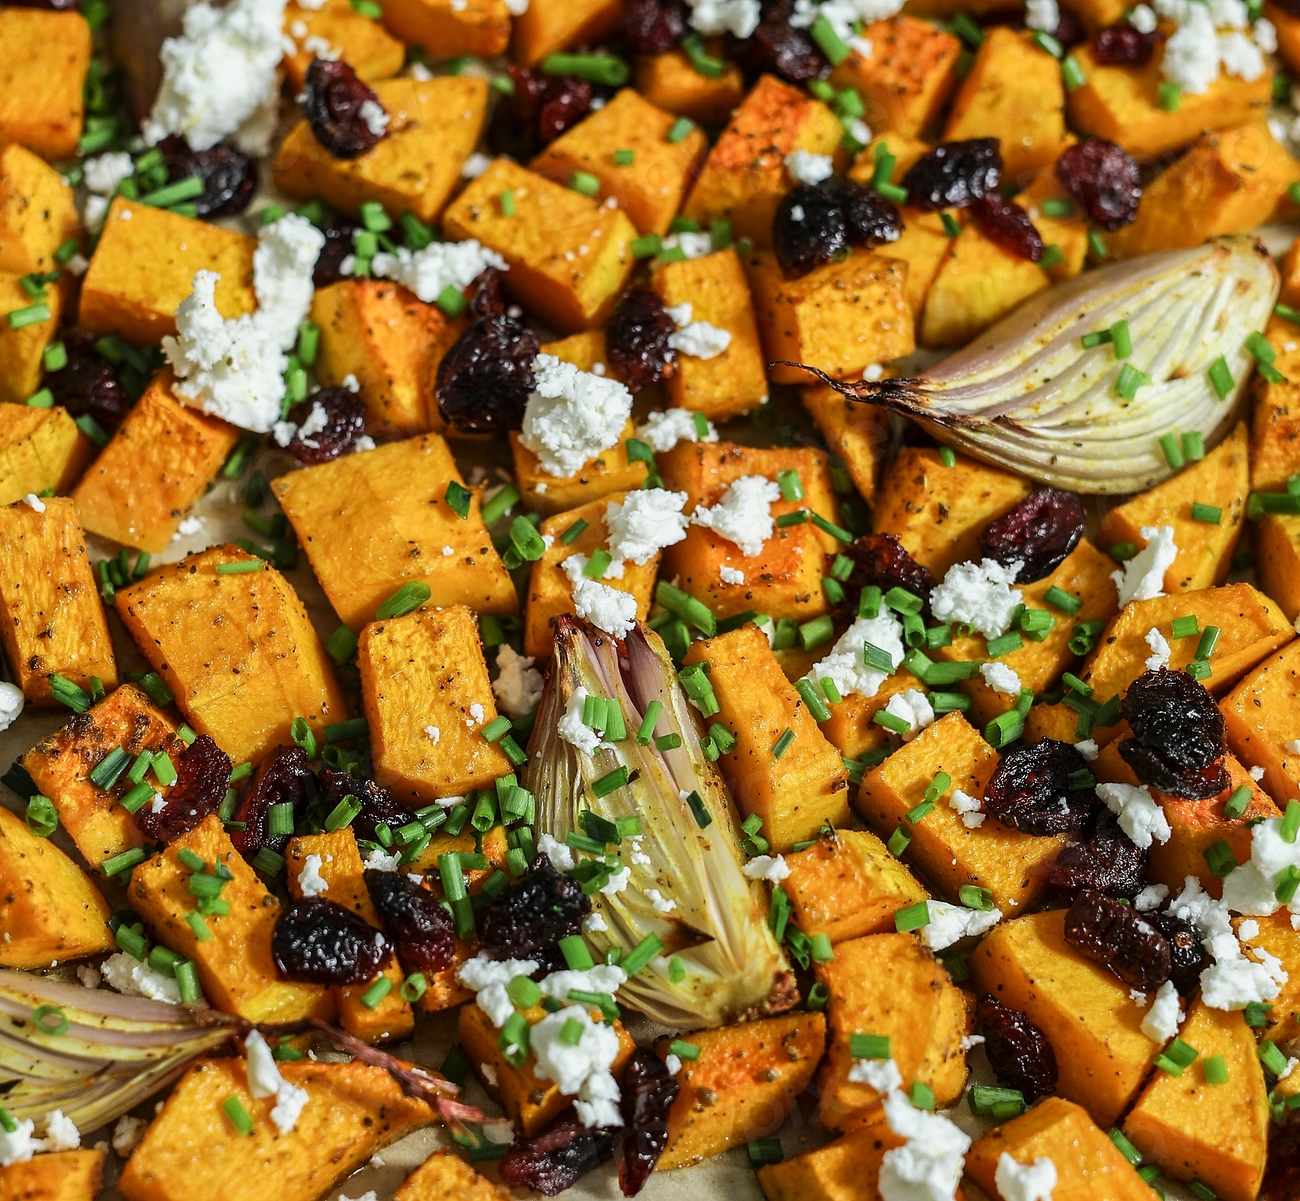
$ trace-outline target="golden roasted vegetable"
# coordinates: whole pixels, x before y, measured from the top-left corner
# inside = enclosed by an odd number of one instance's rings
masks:
[[[1225,718],[1229,746],[1242,761],[1263,768],[1263,786],[1281,807],[1300,790],[1300,757],[1287,748],[1295,737],[1295,717],[1300,690],[1300,642],[1292,641],[1283,651],[1272,656],[1241,682],[1219,705]]]
[[[44,1153],[24,1162],[16,1162],[0,1169],[0,1201],[94,1201],[103,1187],[104,1164],[108,1153],[103,1148]]]
[[[408,42],[416,40],[397,27],[402,13],[409,7],[421,7],[421,0],[412,0],[409,6],[393,0],[385,7],[385,23],[381,24],[351,7],[347,0],[325,0],[316,8],[292,0],[285,6],[284,32],[295,39],[296,52],[285,55],[283,62],[289,84],[296,94],[302,90],[307,70],[317,54],[309,47],[314,39],[320,39],[339,51],[360,79],[367,82],[389,78],[401,72],[405,56],[405,46],[384,27],[389,26]],[[462,51],[448,49],[445,53],[456,54]],[[487,52],[496,53],[501,47]]]
[[[20,274],[48,272],[57,266],[53,253],[76,233],[80,224],[71,190],[58,171],[19,144],[9,144],[0,149],[0,271]]]
[[[533,0],[521,14],[514,16],[512,21],[511,58],[521,66],[534,67],[549,54],[573,45],[597,44],[612,36],[619,28],[622,17],[621,0]],[[440,46],[439,53],[447,52]]]
[[[0,73],[0,143],[17,143],[49,160],[61,161],[74,157],[83,126],[83,86],[92,51],[91,30],[85,18],[76,11],[47,11],[14,7],[0,13],[0,60],[5,64]]]
[[[511,1195],[476,1172],[474,1168],[452,1150],[435,1151],[403,1181],[394,1194],[394,1201],[511,1201]]]
[[[59,493],[68,491],[94,453],[94,445],[78,428],[66,410],[58,406],[47,409],[0,403],[0,504],[11,504],[29,494],[41,495],[48,491]]]
[[[904,1140],[893,1133],[885,1122],[881,1121],[852,1130],[824,1146],[758,1169],[757,1180],[768,1201],[859,1201],[862,1197],[877,1197],[880,1168],[886,1151],[903,1145]]]

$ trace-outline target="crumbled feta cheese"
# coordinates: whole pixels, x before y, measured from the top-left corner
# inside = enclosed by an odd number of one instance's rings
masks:
[[[355,394],[359,393],[361,388],[360,384],[356,376],[351,373],[346,374],[341,382],[342,386]]]
[[[39,1141],[33,1138],[35,1123],[30,1119],[16,1120],[16,1129],[11,1132],[0,1126],[0,1167],[7,1167],[16,1163],[28,1162],[40,1147]]]
[[[306,218],[292,212],[259,229],[258,244],[253,255],[254,289],[258,304],[253,320],[275,340],[281,350],[288,350],[294,345],[302,322],[310,309],[314,292],[313,275],[316,262],[325,243],[324,235]],[[322,430],[328,422],[327,417],[313,430],[304,429],[305,436]]]
[[[676,1054],[668,1053],[664,1060],[664,1064],[670,1076],[676,1076],[681,1069],[682,1065],[682,1060]]]
[[[1098,743],[1093,739],[1085,739],[1073,744],[1086,761],[1091,762],[1095,761],[1099,753],[1100,749]]]
[[[1149,912],[1158,908],[1167,898],[1169,894],[1169,886],[1162,884],[1151,884],[1144,887],[1136,896],[1133,901],[1134,907],[1138,912]]]
[[[475,179],[482,175],[491,166],[492,160],[490,156],[479,152],[474,152],[465,161],[461,169],[461,177],[467,179]]]
[[[1140,849],[1148,849],[1154,840],[1164,845],[1171,837],[1171,830],[1163,811],[1146,786],[1136,786],[1120,783],[1101,783],[1096,786],[1096,795],[1118,818],[1119,825]]]
[[[798,183],[814,185],[830,177],[834,172],[833,161],[831,155],[820,155],[801,149],[796,149],[785,156],[784,162],[787,173]],[[1054,4],[1056,0],[1046,0]]]
[[[885,1118],[892,1131],[907,1140],[904,1146],[886,1151],[881,1163],[878,1189],[884,1201],[952,1201],[962,1176],[964,1156],[971,1143],[970,1138],[949,1119],[940,1114],[931,1114],[914,1106],[902,1090],[896,1087],[884,1097]]]
[[[974,829],[982,825],[986,817],[982,810],[982,801],[970,795],[960,788],[955,788],[949,799],[949,807],[960,815],[964,826],[969,829]]]
[[[535,1072],[540,1078],[554,1081],[562,1094],[576,1097],[575,1108],[584,1126],[621,1126],[623,1121],[618,1105],[619,1091],[610,1070],[620,1048],[618,1035],[611,1025],[593,1022],[586,1008],[574,1005],[566,1007],[545,1017],[531,1028],[529,1043],[535,1059]],[[561,1036],[570,1021],[582,1025],[580,1040],[576,1046]]]
[[[83,181],[90,192],[105,197],[111,197],[120,183],[131,176],[135,170],[134,161],[128,152],[111,152],[85,159],[83,163]]]
[[[509,265],[499,254],[482,246],[475,238],[460,242],[434,242],[421,250],[413,252],[405,247],[398,247],[396,254],[380,252],[372,260],[372,273],[379,277],[391,279],[406,287],[425,303],[434,303],[448,285],[459,290],[467,287],[489,266],[506,271]]]
[[[441,732],[439,727],[432,725],[428,725],[424,728],[424,732],[436,746],[440,740]]]
[[[703,360],[710,360],[725,352],[731,343],[732,335],[729,331],[715,326],[705,321],[693,321],[669,335],[668,340],[669,347],[689,356]]]
[[[22,500],[30,509],[39,514],[45,512],[46,506],[43,500],[34,493],[28,493]]]
[[[92,990],[98,989],[102,978],[97,968],[89,964],[79,964],[76,968],[77,977],[83,986]]]
[[[791,872],[782,854],[777,856],[758,855],[748,861],[742,868],[744,875],[750,879],[760,879],[776,884],[789,877]]]
[[[460,985],[476,993],[476,1002],[497,1028],[502,1027],[514,1011],[514,1006],[507,991],[507,984],[517,976],[530,976],[538,970],[537,961],[512,959],[501,961],[492,960],[481,954],[463,963],[457,970],[456,978]]]
[[[600,912],[595,910],[582,922],[582,929],[584,933],[590,935],[608,931],[608,926]]]
[[[109,202],[106,198],[92,194],[86,198],[83,208],[83,223],[88,233],[96,233],[101,229],[109,207]]]
[[[21,689],[11,683],[0,681],[0,733],[11,727],[24,710],[25,698]]]
[[[204,525],[203,518],[195,515],[191,515],[184,518],[180,523],[177,529],[177,534],[183,537],[195,536],[203,531]]]
[[[1037,1157],[1032,1164],[1021,1164],[1006,1152],[1001,1152],[995,1172],[995,1184],[1002,1201],[1052,1201],[1052,1192],[1058,1181],[1057,1169],[1052,1160],[1046,1157]]]
[[[733,481],[717,504],[709,508],[698,504],[691,520],[693,524],[711,529],[721,537],[736,544],[746,556],[755,556],[761,553],[765,541],[773,535],[775,524],[770,509],[771,504],[780,499],[780,489],[775,482],[759,475],[745,475]]]
[[[1158,628],[1153,627],[1147,633],[1145,640],[1152,653],[1145,661],[1146,670],[1156,670],[1169,667],[1171,648],[1168,642]]]
[[[320,873],[322,862],[321,856],[316,854],[309,854],[306,858],[304,867],[297,877],[302,896],[307,897],[314,897],[325,893],[329,888],[328,882]]]
[[[1018,696],[1022,686],[1018,674],[1010,667],[1002,663],[993,661],[980,664],[980,673],[985,683],[996,692],[1007,695]]]
[[[687,493],[667,491],[661,487],[630,491],[622,502],[609,502],[605,508],[604,522],[609,535],[607,547],[612,559],[621,562],[627,559],[639,566],[645,565],[663,549],[684,540],[690,520],[682,511],[687,499]]]
[[[1193,11],[1191,6],[1184,21],[1165,43],[1161,67],[1162,76],[1189,94],[1204,94],[1219,75],[1220,49],[1213,20],[1203,6],[1200,11]],[[1157,9],[1166,7],[1157,3]]]
[[[895,1060],[891,1059],[880,1060],[860,1058],[853,1060],[848,1073],[848,1080],[853,1083],[865,1084],[882,1094],[887,1094],[902,1087],[902,1077]]]
[[[841,40],[852,46],[863,41],[857,37],[855,27],[859,22],[864,26],[894,16],[903,8],[902,0],[824,0],[819,4],[814,0],[796,0],[794,13],[788,22],[795,28],[810,28],[818,16],[824,17]],[[855,46],[862,53],[870,53]]]
[[[615,896],[622,892],[627,888],[630,878],[630,868],[625,866],[612,874],[610,880],[599,890],[602,895]]]
[[[537,840],[536,849],[539,854],[546,855],[554,868],[560,872],[566,872],[576,866],[572,851],[566,844],[556,839],[548,833],[542,833]]]
[[[288,1134],[294,1130],[298,1119],[310,1099],[310,1095],[306,1089],[285,1082],[276,1094],[277,1100],[270,1113],[270,1118],[281,1134]]]
[[[679,329],[691,323],[693,316],[693,305],[689,302],[684,302],[671,306],[665,306],[665,312],[672,320],[675,326]]]
[[[82,1145],[80,1131],[74,1122],[63,1114],[58,1108],[48,1114],[45,1120],[44,1136],[42,1142],[42,1149],[46,1152],[56,1152],[76,1150]]]
[[[916,689],[910,688],[891,697],[885,707],[886,712],[907,722],[910,728],[901,734],[904,741],[909,741],[921,731],[931,725],[935,719],[935,714],[927,695]]]
[[[582,719],[584,704],[590,693],[583,687],[579,685],[568,698],[565,711],[556,726],[560,737],[586,755],[592,755],[600,745],[600,736],[595,730],[585,724]]]
[[[112,1135],[112,1148],[117,1155],[123,1158],[127,1158],[143,1137],[147,1124],[143,1119],[126,1114],[119,1117]]]
[[[616,444],[631,413],[632,397],[627,388],[614,379],[585,372],[548,354],[539,354],[533,362],[535,388],[528,398],[519,439],[521,444],[536,455],[544,473],[563,479],[573,475],[588,461]]]
[[[154,796],[150,802],[150,812],[156,814],[160,813],[166,808],[167,802],[160,793],[155,792]]]
[[[712,238],[710,234],[685,231],[673,234],[663,240],[663,248],[668,249],[680,249],[686,260],[691,260],[709,255],[713,252]]]
[[[1164,595],[1164,574],[1177,558],[1178,549],[1174,541],[1174,527],[1167,525],[1157,527],[1141,527],[1140,532],[1146,544],[1141,551],[1110,576],[1117,587],[1120,608],[1135,600],[1148,600]]]
[[[1260,48],[1245,33],[1233,31],[1225,34],[1219,34],[1217,39],[1219,59],[1223,69],[1230,75],[1236,76],[1248,82],[1258,79],[1265,71],[1266,65]]]
[[[943,950],[964,938],[980,935],[993,928],[1002,919],[1002,912],[996,908],[985,911],[970,909],[963,906],[936,900],[928,900],[929,923],[920,930],[922,941],[934,951]]]
[[[1259,923],[1253,919],[1248,918],[1241,921],[1237,929],[1237,935],[1240,941],[1248,942],[1254,939],[1259,933]]]
[[[637,427],[636,434],[639,439],[648,443],[656,453],[663,453],[672,449],[679,441],[698,442],[717,442],[718,436],[716,428],[701,415],[686,409],[675,408],[649,413],[645,422]],[[698,423],[702,423],[706,431],[702,437],[699,432]]]
[[[693,10],[688,21],[693,29],[706,36],[717,35],[729,32],[739,39],[747,39],[753,34],[761,19],[760,0],[687,0]]]
[[[497,653],[498,678],[492,682],[492,688],[501,709],[512,718],[521,717],[535,709],[543,690],[543,674],[534,667],[535,658],[518,654],[508,643],[501,643]]]
[[[255,1099],[261,1099],[275,1095],[284,1082],[274,1059],[271,1049],[261,1034],[254,1029],[245,1037],[245,1053],[248,1085],[251,1096]]]
[[[1155,12],[1146,3],[1139,3],[1129,12],[1128,17],[1129,22],[1136,31],[1142,34],[1149,34],[1155,32],[1157,25],[1157,18]]]
[[[1272,54],[1278,51],[1278,40],[1276,26],[1266,18],[1261,18],[1254,23],[1252,30],[1256,46],[1265,54]]]
[[[573,593],[575,613],[606,633],[618,638],[624,638],[635,628],[637,619],[637,601],[633,595],[583,577]]]
[[[831,650],[804,678],[815,686],[822,679],[830,678],[842,696],[857,694],[867,699],[875,696],[890,673],[864,663],[864,649],[867,643],[887,654],[894,669],[898,667],[905,655],[902,626],[895,616],[883,607],[876,618],[857,618],[836,642]]]
[[[648,900],[650,900],[655,910],[661,913],[667,913],[673,911],[676,907],[676,902],[665,898],[662,895],[657,889],[646,889],[644,894]]]
[[[390,854],[375,846],[369,852],[364,862],[364,867],[371,870],[390,872],[397,871],[400,863],[401,851],[395,851]]]
[[[477,702],[473,702],[468,706],[471,721],[480,725],[484,724],[486,716],[483,705]]]
[[[1235,912],[1255,916],[1269,916],[1281,907],[1275,895],[1278,888],[1289,873],[1300,870],[1300,838],[1288,843],[1281,836],[1282,818],[1269,818],[1255,824],[1251,830],[1251,852],[1249,860],[1230,872],[1223,882],[1223,903]],[[1290,912],[1300,913],[1300,892],[1289,903]]]
[[[1279,985],[1263,965],[1242,957],[1218,960],[1201,974],[1201,999],[1208,1007],[1227,1011],[1240,1010],[1252,1003],[1266,1003],[1276,999],[1280,991]]]
[[[1182,1020],[1179,995],[1172,981],[1165,981],[1161,986],[1150,1009],[1144,1016],[1141,1025],[1142,1032],[1153,1041],[1162,1045],[1174,1037]]]
[[[381,138],[387,133],[390,121],[388,113],[375,101],[367,98],[359,108],[358,114],[373,136]]]
[[[1051,33],[1055,32],[1060,22],[1060,13],[1057,0],[1026,0],[1025,9],[1025,23],[1027,28]]]
[[[942,582],[931,592],[931,613],[939,623],[955,622],[967,624],[988,638],[996,638],[1005,633],[1022,598],[1021,591],[1012,587],[1022,565],[1018,561],[1007,567],[989,558],[977,563],[972,561],[955,564],[948,570]]]
[[[724,564],[719,569],[719,577],[723,583],[731,585],[743,585],[745,582],[745,575],[743,571],[736,569]]]
[[[176,980],[166,976],[124,952],[118,952],[106,959],[100,966],[101,975],[106,983],[120,994],[146,997],[150,999],[179,1005],[181,998]]]

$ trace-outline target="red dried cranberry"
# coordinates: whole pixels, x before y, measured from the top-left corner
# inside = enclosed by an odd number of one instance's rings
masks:
[[[663,1061],[648,1048],[636,1051],[626,1065],[621,1086],[621,1108],[624,1124],[623,1156],[619,1176],[620,1189],[625,1196],[633,1196],[640,1192],[666,1146],[668,1134],[668,1112],[679,1091],[678,1082],[668,1072]]]
[[[1031,583],[1047,576],[1074,550],[1083,536],[1086,518],[1082,501],[1076,494],[1053,488],[1042,488],[1034,491],[1009,512],[989,525],[983,535],[984,555],[1008,567],[1018,560],[1022,565],[1016,579],[1019,584]]]
[[[677,368],[677,352],[669,346],[668,339],[677,329],[658,294],[646,289],[638,288],[627,292],[613,313],[606,330],[606,346],[609,363],[634,392],[675,375]]]
[[[1267,1149],[1267,1167],[1259,1195],[1259,1201],[1295,1201],[1300,1195],[1300,1122],[1292,1121],[1287,1126],[1273,1125]],[[1300,0],[1274,0],[1292,15],[1300,16]]]
[[[456,948],[454,921],[452,916],[432,893],[413,881],[409,876],[396,872],[366,870],[364,876],[367,890],[388,936],[406,970],[422,972],[429,977],[447,967],[453,960]]]
[[[303,897],[294,902],[277,917],[272,939],[272,956],[281,977],[295,982],[335,985],[369,982],[390,957],[391,949],[383,933],[373,928],[359,915],[335,902],[320,897]]]
[[[537,131],[544,81],[543,77],[525,68],[512,64],[507,67],[513,86],[511,94],[501,98],[495,107],[488,131],[488,144],[494,154],[510,156],[521,162],[531,159],[540,149]]]
[[[842,552],[853,561],[853,570],[845,585],[844,607],[855,613],[861,589],[871,585],[879,587],[883,593],[897,587],[919,596],[927,605],[936,581],[929,569],[915,562],[894,534],[882,533],[861,536]]]
[[[1071,900],[1084,888],[1118,897],[1132,898],[1146,885],[1149,866],[1149,851],[1137,847],[1119,826],[1117,817],[1104,807],[1098,807],[1081,833],[1079,841],[1064,848],[1046,870],[1048,882],[1064,899]]]
[[[156,814],[148,803],[134,814],[134,822],[145,838],[155,842],[169,843],[199,825],[209,814],[216,812],[225,796],[232,766],[229,756],[207,734],[197,736],[193,743],[180,753],[175,764],[177,779],[166,794],[166,805]]]
[[[580,1178],[611,1158],[617,1136],[617,1128],[587,1128],[572,1120],[561,1122],[533,1139],[515,1141],[498,1164],[501,1182],[512,1188],[529,1188],[548,1196],[554,1196],[570,1187]]]
[[[1035,744],[1014,747],[1003,755],[985,789],[983,805],[986,812],[1009,827],[1034,835],[1054,835],[1076,830],[1083,826],[1095,806],[1094,786],[1071,783],[1074,772],[1087,772],[1087,765],[1079,751],[1071,744],[1053,739],[1044,739]]]
[[[107,432],[111,433],[117,428],[130,406],[130,400],[114,368],[94,348],[96,334],[78,330],[66,330],[60,335],[69,359],[63,369],[45,372],[42,383],[53,392],[55,403],[65,408],[72,417],[90,416]]]
[[[999,139],[990,137],[943,143],[917,160],[904,177],[901,185],[908,190],[908,204],[926,211],[965,207],[980,198],[995,192],[1001,181],[1003,168]]]
[[[257,187],[259,175],[256,159],[225,143],[221,143],[202,151],[192,149],[182,136],[172,135],[158,144],[170,183],[197,175],[202,180],[204,191],[187,202],[194,204],[197,217],[208,219],[233,216],[245,210],[251,202]]]
[[[313,287],[320,289],[352,276],[345,276],[342,271],[342,265],[345,259],[354,254],[354,237],[359,225],[338,217],[330,217],[325,224],[319,227],[325,238],[325,244],[318,257],[313,274]]]
[[[315,58],[306,72],[303,92],[299,101],[302,111],[319,143],[335,158],[349,160],[357,158],[374,148],[387,134],[386,130],[375,132],[367,118],[370,104],[382,110],[377,94],[357,76],[352,67],[342,60],[333,61]]]
[[[792,26],[790,20],[795,8],[793,0],[768,0],[762,5],[760,22],[750,37],[742,40],[728,34],[726,40],[726,54],[738,62],[750,78],[771,72],[793,83],[824,77],[830,71],[830,65],[806,30]]]
[[[328,462],[351,450],[365,431],[366,406],[359,396],[344,387],[333,386],[320,389],[290,411],[288,420],[298,426],[286,449],[303,464],[314,465]],[[317,413],[318,405],[324,417]]]
[[[236,847],[245,858],[252,858],[263,846],[281,852],[289,841],[289,835],[268,835],[268,810],[272,804],[291,803],[296,817],[301,816],[315,797],[315,779],[310,769],[307,756],[301,748],[280,746],[274,749],[261,761],[244,794],[235,815],[235,820],[244,824],[244,828],[233,831],[231,837]]]
[[[591,83],[578,77],[567,75],[548,80],[543,90],[543,97],[538,116],[538,137],[541,145],[545,146],[582,120],[589,112],[595,94]]]
[[[1171,976],[1171,955],[1168,941],[1158,929],[1130,905],[1086,888],[1075,898],[1065,916],[1064,939],[1085,957],[1106,967],[1122,982],[1145,993],[1154,993]]]
[[[683,0],[626,0],[623,9],[623,27],[624,39],[630,51],[637,54],[658,55],[672,50],[688,32],[688,13]]]
[[[318,783],[320,811],[328,814],[349,794],[361,803],[361,809],[351,823],[357,837],[371,841],[377,841],[376,826],[384,823],[394,832],[411,820],[410,812],[393,799],[391,793],[373,780],[355,778],[346,772],[326,767],[318,774]]]
[[[1032,262],[1040,261],[1045,250],[1045,245],[1040,234],[1026,211],[1017,204],[1004,198],[998,193],[991,193],[972,202],[969,207],[976,224],[985,237],[1008,253]]]
[[[479,276],[475,282],[470,307],[476,317],[499,316],[505,315],[507,308],[503,272],[494,267],[487,267]]]
[[[897,241],[902,233],[903,225],[899,211],[894,204],[867,186],[841,176],[831,176],[816,186],[839,204],[845,223],[845,234],[850,245],[873,248],[881,244]]]
[[[1126,21],[1099,29],[1092,41],[1092,53],[1095,61],[1100,65],[1134,67],[1146,65],[1152,57],[1156,47],[1162,39],[1158,33],[1142,34]]]
[[[1101,139],[1086,138],[1067,149],[1056,162],[1055,174],[1093,223],[1109,231],[1115,231],[1131,223],[1136,217],[1142,194],[1137,163],[1118,145]]]
[[[546,857],[539,856],[521,880],[478,912],[476,921],[479,947],[498,958],[535,958],[538,951],[555,946],[561,939],[581,932],[582,921],[591,912],[591,903],[575,880],[558,872]]]
[[[1222,714],[1207,688],[1186,673],[1161,669],[1146,672],[1131,684],[1121,704],[1121,715],[1133,731],[1134,738],[1122,741],[1118,750],[1142,783],[1173,795],[1190,799],[1209,799],[1228,787],[1229,777],[1221,761],[1226,752],[1226,725]]]
[[[526,403],[534,385],[533,362],[541,347],[536,333],[510,316],[491,316],[477,319],[459,337],[439,364],[435,388],[442,417],[458,433],[501,434],[521,426]]]
[[[831,260],[848,252],[847,221],[841,205],[833,195],[815,185],[800,184],[787,193],[778,206],[773,222],[772,238],[775,255],[787,278],[799,278]]]
[[[1044,1031],[1023,1012],[1009,1008],[990,995],[979,997],[977,1009],[978,1022],[985,1039],[985,1050],[996,1077],[1003,1086],[1019,1090],[1028,1104],[1055,1091],[1058,1079],[1058,1070],[1053,1048]]]
[[[1170,976],[1180,994],[1188,997],[1195,992],[1199,986],[1201,973],[1210,963],[1209,957],[1205,949],[1200,931],[1190,922],[1166,913],[1151,912],[1143,916],[1162,933],[1169,944],[1171,960]]]

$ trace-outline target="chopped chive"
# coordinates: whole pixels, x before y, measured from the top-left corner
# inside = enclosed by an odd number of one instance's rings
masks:
[[[1274,1076],[1281,1076],[1286,1070],[1288,1059],[1271,1040],[1265,1039],[1260,1044],[1258,1048],[1258,1057],[1263,1066]]]
[[[1044,594],[1044,602],[1067,614],[1072,615],[1078,612],[1083,603],[1081,599],[1065,591],[1056,585],[1051,585]]]
[[[625,786],[628,782],[629,772],[626,764],[621,766],[593,781],[592,789],[596,797],[603,797],[621,787]]]
[[[1157,89],[1157,104],[1163,111],[1177,111],[1180,105],[1182,90],[1178,84],[1170,82],[1161,82]]]
[[[983,734],[985,740],[997,750],[1017,740],[1024,731],[1024,716],[1014,709],[997,716],[984,727]]]
[[[461,519],[467,519],[473,493],[457,481],[453,480],[448,483],[444,496],[447,503]]]
[[[849,1054],[853,1059],[887,1060],[892,1057],[892,1044],[890,1035],[879,1035],[853,1031],[849,1036]]]
[[[811,36],[832,66],[837,66],[847,58],[850,52],[849,48],[841,38],[824,14],[819,13],[809,30]]]
[[[360,998],[361,1004],[369,1010],[375,1010],[393,988],[393,982],[391,978],[385,975],[380,975],[363,993]]]
[[[411,581],[404,585],[377,607],[375,615],[377,620],[384,620],[407,615],[429,600],[431,596],[431,590],[428,584],[421,581]]]
[[[890,837],[887,843],[887,848],[895,858],[900,857],[910,843],[912,835],[906,828],[900,825]]]
[[[1223,512],[1222,508],[1198,502],[1192,502],[1190,517],[1193,521],[1218,526],[1221,522]]]
[[[940,215],[945,235],[949,238],[956,238],[961,234],[962,230],[961,225],[952,214],[945,209]]]
[[[589,524],[584,518],[578,518],[559,535],[559,540],[567,545],[570,545],[588,528]]]
[[[895,926],[897,932],[904,933],[919,930],[930,923],[930,915],[927,901],[922,901],[905,907],[895,912]]]
[[[237,1096],[231,1095],[223,1101],[222,1108],[237,1133],[242,1137],[251,1135],[254,1128],[253,1120],[240,1100]],[[352,0],[354,8],[365,0]]]
[[[1294,844],[1300,831],[1300,801],[1291,798],[1288,803],[1278,831],[1279,836],[1282,841],[1289,844]]]
[[[648,934],[631,951],[624,955],[620,965],[629,978],[634,976],[663,951],[663,945],[660,939],[654,934]]]
[[[628,244],[630,252],[635,260],[645,259],[658,255],[662,248],[662,238],[657,234],[652,233],[632,239]]]
[[[781,1163],[785,1157],[779,1138],[773,1136],[747,1142],[747,1152],[751,1166],[756,1168]]]
[[[1212,387],[1220,401],[1224,400],[1232,393],[1235,383],[1231,371],[1224,356],[1220,355],[1210,366],[1207,374]]]
[[[717,631],[717,616],[701,602],[687,593],[662,580],[656,584],[655,599],[658,604],[671,613],[692,625],[707,637],[713,637]]]
[[[1202,1064],[1202,1069],[1207,1085],[1218,1086],[1228,1082],[1229,1076],[1225,1058],[1221,1055],[1215,1055],[1205,1059]]]
[[[777,472],[777,482],[782,498],[788,502],[798,501],[805,499],[805,493],[798,470],[786,469]]]
[[[1181,469],[1185,464],[1180,442],[1173,433],[1166,433],[1159,438],[1159,444],[1169,467],[1174,470]]]
[[[10,311],[7,315],[7,322],[10,330],[20,330],[29,326],[46,322],[51,320],[52,314],[48,304],[44,302],[40,302]]]
[[[598,177],[587,172],[579,171],[574,171],[569,178],[567,186],[572,190],[591,198],[595,198],[600,190],[600,181]]]
[[[1139,388],[1151,382],[1149,375],[1135,367],[1130,363],[1124,363],[1116,380],[1114,388],[1116,394],[1127,401],[1133,401]]]
[[[681,116],[676,119],[666,134],[666,140],[672,144],[679,144],[697,128],[696,123],[687,117]]]
[[[544,58],[540,64],[542,72],[549,75],[575,75],[590,82],[616,88],[625,85],[632,74],[629,64],[621,58],[605,53],[553,53]]]
[[[248,560],[227,562],[222,562],[215,565],[215,573],[221,575],[254,573],[263,570],[266,565],[262,559],[258,558]]]
[[[1204,628],[1195,653],[1194,658],[1200,660],[1208,660],[1214,653],[1221,632],[1219,627],[1211,625]]]
[[[40,794],[33,794],[28,800],[25,812],[25,822],[29,831],[37,837],[47,838],[53,834],[58,827],[59,821],[58,814],[51,799]]]
[[[1203,851],[1203,857],[1213,876],[1221,879],[1230,874],[1238,865],[1232,850],[1225,840],[1219,839],[1212,844]]]

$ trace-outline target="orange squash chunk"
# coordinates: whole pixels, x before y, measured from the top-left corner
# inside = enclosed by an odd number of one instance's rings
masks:
[[[1238,685],[1236,689],[1219,704],[1226,721],[1229,746],[1242,761],[1264,769],[1263,785],[1280,807],[1300,792],[1300,756],[1287,750],[1285,745],[1296,737],[1293,718],[1300,693],[1300,642],[1293,642],[1287,648],[1271,658]]]

